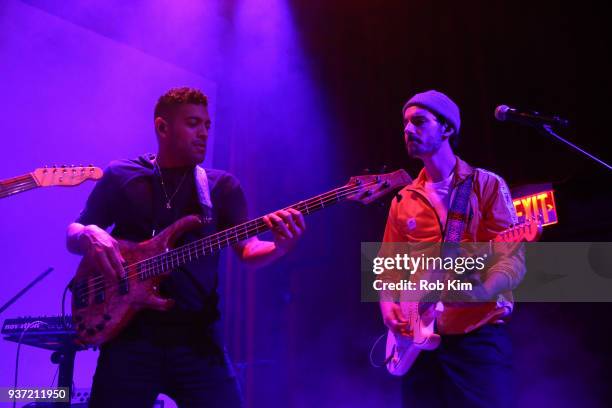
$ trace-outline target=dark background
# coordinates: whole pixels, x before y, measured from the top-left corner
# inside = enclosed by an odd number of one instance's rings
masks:
[[[402,142],[401,106],[412,94],[429,89],[443,90],[457,102],[462,112],[461,143],[457,154],[472,164],[501,174],[512,187],[538,183],[552,183],[556,192],[560,223],[544,231],[543,241],[609,241],[612,236],[612,173],[554,140],[526,127],[494,121],[493,110],[500,104],[562,115],[573,125],[559,133],[610,163],[612,156],[608,127],[610,54],[606,13],[593,2],[518,1],[514,2],[422,2],[388,1],[382,5],[368,1],[292,1],[293,15],[314,77],[326,96],[324,108],[333,115],[332,132],[338,141],[337,168],[351,175],[363,168],[408,168],[414,177],[421,163],[408,161]],[[366,351],[383,328],[376,305],[358,304],[356,274],[359,266],[356,254],[359,241],[381,240],[387,207],[363,209],[346,207],[313,217],[304,247],[285,261],[293,276],[293,300],[288,318],[293,349],[288,351],[293,377],[299,385],[288,398],[297,405],[305,400],[324,406],[383,406],[383,402],[395,403],[398,382],[368,365]],[[609,354],[607,337],[610,304],[517,304],[511,327],[514,342],[518,400],[521,406],[607,406]],[[329,404],[334,396],[347,403]],[[304,264],[304,256],[318,260]],[[321,281],[331,287],[321,292]]]

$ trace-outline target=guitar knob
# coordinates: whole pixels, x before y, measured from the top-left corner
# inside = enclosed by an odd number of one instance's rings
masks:
[[[104,323],[100,323],[96,325],[96,329],[99,331],[102,331],[104,329],[105,325]]]
[[[111,320],[111,316],[108,314],[104,314],[103,318],[105,319],[103,320],[109,321]]]

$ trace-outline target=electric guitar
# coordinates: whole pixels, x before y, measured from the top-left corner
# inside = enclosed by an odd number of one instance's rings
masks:
[[[201,226],[200,217],[193,215],[188,215],[171,224],[158,235],[146,241],[138,243],[119,240],[119,250],[126,262],[124,266],[125,276],[115,282],[107,282],[96,268],[91,258],[86,255],[81,261],[72,284],[72,313],[73,325],[76,330],[78,343],[82,345],[99,345],[115,337],[131,321],[135,314],[144,309],[169,310],[173,305],[173,301],[160,296],[159,289],[161,281],[168,276],[174,269],[201,257],[209,255],[238,242],[265,232],[268,228],[261,217],[211,235],[179,247],[173,247],[179,237],[186,232]],[[352,200],[367,204],[410,183],[411,179],[403,169],[392,173],[352,177],[345,185],[288,207],[298,210],[307,215],[345,200]]]
[[[401,376],[408,372],[418,356],[421,350],[433,350],[439,346],[441,339],[439,334],[435,333],[434,326],[436,319],[444,310],[444,304],[440,301],[434,302],[430,301],[423,302],[408,301],[399,303],[403,316],[408,320],[409,334],[397,334],[389,330],[387,335],[385,364],[389,373],[396,376]],[[498,320],[504,311],[496,308],[496,301],[468,305],[457,312],[463,314],[462,319],[467,328],[477,327],[488,322]],[[537,240],[541,234],[543,224],[536,220],[527,220],[526,222],[508,229],[499,234],[492,242],[532,242]]]
[[[97,180],[101,178],[103,174],[102,169],[92,166],[82,167],[66,166],[64,165],[59,167],[55,166],[35,169],[33,172],[4,180],[0,180],[0,198],[4,198],[11,195],[27,191],[38,187],[61,186],[75,186],[80,184],[87,180]]]

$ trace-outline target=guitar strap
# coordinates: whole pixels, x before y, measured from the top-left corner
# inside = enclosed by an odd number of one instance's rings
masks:
[[[462,236],[467,224],[469,198],[472,190],[473,178],[473,172],[457,186],[455,194],[448,212],[441,250],[441,256],[444,258],[448,257],[455,258],[460,255],[460,244]]]
[[[448,212],[443,242],[456,243],[460,242],[467,223],[467,214],[470,194],[472,190],[473,178],[473,174],[471,174],[463,181],[458,186],[454,197]]]
[[[445,229],[443,236],[443,241],[440,251],[440,255],[443,259],[448,257],[453,258],[460,256],[460,246],[461,238],[467,224],[467,218],[469,199],[472,190],[473,178],[473,172],[457,186],[455,192],[451,205],[448,211]],[[434,304],[440,306],[440,297],[443,291],[435,290],[428,293],[421,301],[423,306]],[[447,276],[448,272],[442,271],[434,271],[434,274],[440,274],[442,277]],[[421,305],[419,311],[422,315],[423,310]]]
[[[468,210],[469,198],[472,190],[473,180],[473,172],[457,186],[452,202],[447,215],[446,225],[441,250],[441,256],[443,259],[448,257],[452,258],[456,258],[461,255],[460,246],[461,238],[467,226]],[[437,293],[438,296],[442,293]]]

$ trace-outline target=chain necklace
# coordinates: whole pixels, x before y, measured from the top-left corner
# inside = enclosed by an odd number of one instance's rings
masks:
[[[157,160],[155,160],[155,165],[159,173],[160,177],[161,186],[165,197],[166,199],[166,207],[167,209],[171,209],[171,201],[177,193],[182,185],[184,180],[185,180],[186,176],[189,171],[189,169],[186,170],[183,175],[178,185],[173,194],[169,197],[167,192],[166,189],[162,174],[161,169],[158,164]]]

